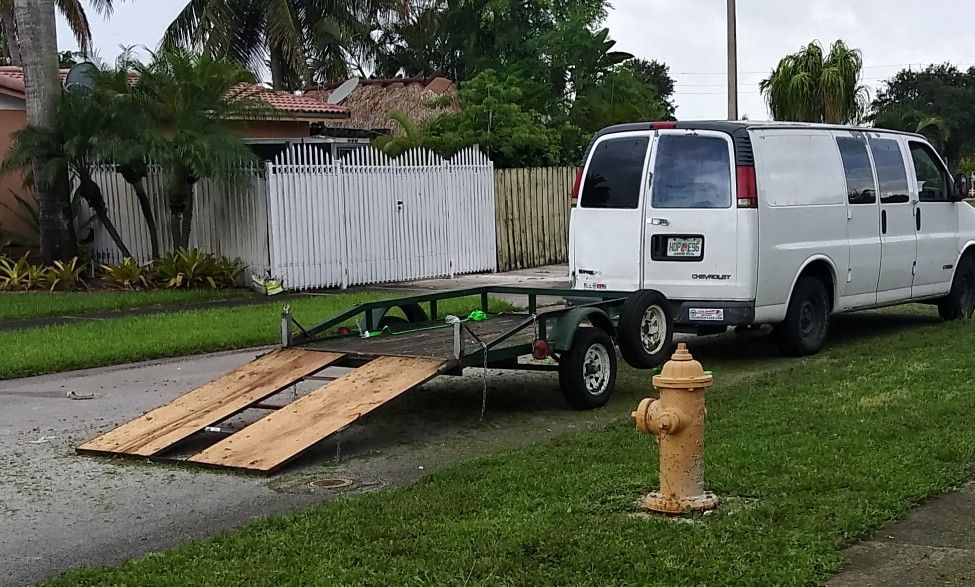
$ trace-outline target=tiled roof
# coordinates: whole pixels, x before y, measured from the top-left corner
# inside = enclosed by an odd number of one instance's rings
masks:
[[[301,115],[305,117],[313,117],[319,114],[326,118],[345,118],[349,117],[349,111],[346,107],[328,103],[319,97],[305,94],[297,95],[290,92],[272,90],[257,84],[239,84],[232,92],[262,99],[281,111]]]
[[[346,107],[327,103],[319,97],[308,95],[296,95],[286,91],[278,91],[272,90],[258,84],[239,84],[231,92],[263,99],[272,106],[284,112],[303,118],[348,118],[350,112]],[[0,66],[0,92],[14,95],[23,98],[25,94],[24,74],[22,68],[15,66]],[[69,70],[61,69],[60,74],[63,82]]]

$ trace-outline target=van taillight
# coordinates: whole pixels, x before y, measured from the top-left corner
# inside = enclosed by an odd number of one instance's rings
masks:
[[[756,175],[754,166],[737,166],[737,204],[738,208],[757,208],[758,199],[757,196],[757,190]]]
[[[580,192],[583,177],[584,169],[583,167],[578,167],[575,178],[572,191],[572,199],[574,203],[578,199]]]

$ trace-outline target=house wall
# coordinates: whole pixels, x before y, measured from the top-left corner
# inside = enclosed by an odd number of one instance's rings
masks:
[[[242,137],[250,139],[300,138],[305,138],[310,136],[310,122],[304,121],[271,120],[273,121],[258,121],[250,122],[240,128],[239,133]]]
[[[12,134],[23,127],[26,123],[26,114],[23,101],[0,95],[0,157],[5,156],[12,144]],[[22,177],[18,172],[0,176],[0,202],[9,206],[15,210],[20,210],[19,206],[14,197],[14,193],[30,201],[22,184]],[[0,206],[0,228],[28,236],[34,236],[32,230],[16,218],[14,214],[4,206]]]

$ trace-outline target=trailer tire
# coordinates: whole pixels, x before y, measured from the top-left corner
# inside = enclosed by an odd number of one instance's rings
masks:
[[[798,357],[816,354],[822,347],[828,334],[830,322],[830,305],[829,296],[825,286],[820,279],[807,275],[799,278],[789,302],[785,321],[775,326],[773,331],[779,348],[784,355]]]
[[[617,336],[620,353],[627,364],[638,369],[650,369],[658,366],[666,360],[672,352],[674,325],[674,320],[665,297],[657,291],[643,290],[630,295],[625,301],[620,313],[617,330]]]
[[[585,410],[602,407],[608,402],[614,389],[617,372],[617,358],[612,339],[605,330],[595,327],[581,327],[574,338],[570,349],[560,357],[559,370],[560,389],[567,403],[574,409]]]

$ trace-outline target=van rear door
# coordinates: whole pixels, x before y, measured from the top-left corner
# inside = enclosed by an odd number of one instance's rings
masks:
[[[739,210],[737,206],[735,154],[731,136],[722,132],[672,129],[658,131],[650,162],[650,194],[645,214],[645,245],[643,289],[658,289],[670,299],[693,300],[745,300],[752,294],[751,271],[739,271]],[[740,210],[754,216],[757,210]]]
[[[576,289],[636,291],[642,282],[641,263],[647,160],[653,132],[638,132],[614,133],[599,138],[592,146],[584,169],[578,205],[572,210],[570,229],[571,271]]]

